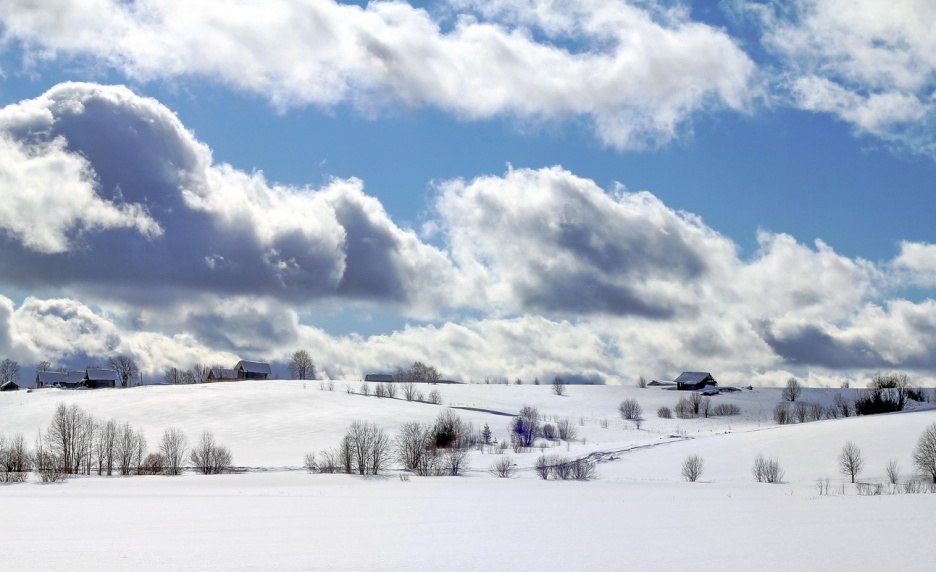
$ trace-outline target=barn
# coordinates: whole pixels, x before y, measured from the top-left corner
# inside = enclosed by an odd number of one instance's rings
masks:
[[[35,384],[36,388],[49,388],[54,387],[72,389],[78,387],[84,378],[85,372],[81,371],[69,371],[65,372],[57,371],[37,371],[36,375]]]
[[[265,380],[269,379],[271,372],[270,364],[262,362],[258,362],[245,360],[241,360],[235,365],[234,369],[237,379],[242,380]]]
[[[236,369],[215,367],[210,369],[208,375],[205,381],[208,382],[213,382],[234,381],[238,379]]]
[[[93,389],[102,388],[115,388],[119,382],[119,376],[116,370],[97,368],[88,368],[85,373],[80,385],[85,388]]]
[[[0,392],[11,391],[19,390],[20,389],[19,385],[12,380],[10,380],[0,385]]]
[[[390,374],[366,374],[364,380],[364,381],[371,382],[387,383],[394,382],[394,376]]]
[[[682,372],[674,381],[678,390],[699,390],[703,389],[707,386],[717,387],[717,382],[709,372]]]

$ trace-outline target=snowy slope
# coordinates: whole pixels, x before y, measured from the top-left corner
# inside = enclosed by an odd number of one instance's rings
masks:
[[[572,457],[597,452],[615,459],[598,465],[598,480],[587,482],[541,482],[529,468],[541,451],[510,455],[523,470],[512,480],[496,479],[486,471],[496,456],[474,452],[465,478],[398,478],[392,473],[374,479],[279,470],[217,476],[76,478],[54,485],[31,484],[0,486],[0,509],[13,526],[7,527],[1,569],[20,570],[671,570],[931,570],[936,551],[930,537],[936,526],[936,494],[859,496],[849,484],[844,495],[818,496],[814,480],[828,478],[841,490],[836,458],[846,440],[858,444],[867,460],[863,479],[882,480],[885,462],[896,457],[906,475],[911,469],[910,453],[924,427],[936,421],[934,410],[776,426],[771,414],[780,397],[779,389],[758,389],[713,398],[741,406],[743,414],[737,417],[685,420],[655,418],[660,405],[673,406],[682,393],[653,388],[572,386],[565,397],[553,396],[550,386],[438,386],[444,406],[351,395],[339,381],[334,392],[319,390],[319,382],[276,381],[89,391],[46,390],[0,394],[0,434],[23,433],[29,439],[47,425],[58,403],[75,403],[98,417],[125,420],[144,430],[151,445],[169,425],[183,429],[192,441],[205,428],[231,449],[237,466],[296,467],[305,452],[334,446],[350,422],[357,419],[377,422],[392,434],[406,421],[430,422],[447,406],[478,427],[487,422],[502,440],[510,415],[525,405],[535,405],[548,419],[570,418],[585,440],[547,450]],[[757,453],[779,458],[787,476],[781,485],[754,483],[749,470]],[[647,421],[639,431],[618,416],[617,403],[628,397],[640,400]],[[704,457],[707,466],[700,483],[681,481],[680,462],[690,453]],[[35,534],[48,528],[51,517],[57,530],[80,531],[89,527],[120,532],[89,541],[84,534]],[[830,403],[838,390],[807,390],[801,399]],[[347,382],[356,391],[361,382]]]

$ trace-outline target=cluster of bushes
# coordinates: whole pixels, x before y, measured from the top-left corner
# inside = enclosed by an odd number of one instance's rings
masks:
[[[550,478],[557,480],[588,480],[595,477],[595,462],[584,459],[572,459],[556,455],[541,455],[536,461],[534,467],[537,474],[541,479],[546,480]]]
[[[510,437],[510,442],[515,452],[519,453],[533,447],[537,438],[544,438],[550,440],[561,440],[570,441],[575,439],[577,435],[577,429],[569,419],[557,419],[554,426],[549,423],[543,424],[538,410],[531,406],[524,406],[516,417],[512,419],[508,425],[508,430]]]
[[[215,474],[223,472],[231,466],[231,453],[227,448],[216,443],[211,432],[205,432],[199,444],[189,452],[186,438],[182,432],[174,428],[166,430],[157,445],[159,451],[147,453],[147,441],[141,431],[135,429],[128,423],[119,423],[115,420],[98,420],[77,406],[59,404],[47,430],[39,435],[32,451],[28,449],[21,434],[9,439],[0,438],[0,482],[24,482],[30,471],[34,471],[42,482],[57,482],[73,474],[124,475],[180,474],[184,468],[183,464],[187,458],[195,469],[205,474]]]
[[[401,383],[391,382],[387,382],[377,383],[372,391],[368,382],[361,382],[358,393],[364,396],[374,395],[379,398],[389,398],[393,399],[397,398],[398,388],[401,395],[406,401],[414,401],[427,403],[438,405],[442,405],[442,396],[438,389],[433,389],[426,396],[417,388],[416,383],[411,381],[405,381]],[[347,393],[351,393],[350,386]]]

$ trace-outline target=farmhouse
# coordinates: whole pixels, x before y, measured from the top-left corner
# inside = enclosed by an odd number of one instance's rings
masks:
[[[268,380],[271,374],[271,366],[267,363],[250,361],[246,360],[241,360],[235,365],[234,369],[237,379],[242,380]]]
[[[96,368],[88,368],[79,386],[92,389],[103,388],[114,388],[118,385],[119,377],[116,370]]]
[[[81,371],[69,371],[65,372],[57,371],[37,371],[35,382],[36,388],[48,388],[55,387],[72,389],[78,387],[84,377],[85,372]]]
[[[236,369],[215,367],[216,368],[210,368],[208,375],[205,381],[208,382],[213,382],[234,381],[238,379]]]
[[[707,386],[717,387],[717,383],[709,372],[682,372],[674,381],[678,390],[698,390],[703,389]]]

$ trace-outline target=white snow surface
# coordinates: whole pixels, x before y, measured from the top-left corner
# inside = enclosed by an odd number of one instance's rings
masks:
[[[361,382],[336,382],[334,391],[321,391],[319,381],[258,381],[187,386],[158,386],[87,391],[43,390],[0,393],[0,436],[22,433],[30,443],[47,426],[58,403],[75,403],[97,417],[127,421],[144,432],[152,450],[165,428],[180,427],[192,442],[206,429],[232,451],[235,465],[251,468],[247,473],[215,476],[75,477],[61,483],[0,485],[0,516],[4,522],[0,570],[537,570],[932,570],[936,551],[936,494],[860,496],[838,471],[837,456],[846,441],[854,441],[866,459],[861,481],[883,482],[886,461],[896,458],[905,478],[912,474],[912,450],[924,428],[936,421],[936,411],[923,406],[906,413],[821,421],[778,427],[771,418],[781,390],[760,388],[713,397],[713,403],[730,402],[742,408],[740,417],[658,420],[657,407],[674,405],[683,392],[615,386],[569,386],[567,396],[554,396],[549,385],[443,385],[420,388],[442,393],[443,406],[350,394]],[[568,417],[579,431],[579,441],[550,446],[544,452],[574,457],[601,453],[595,481],[540,481],[530,468],[542,451],[507,453],[521,468],[515,479],[497,479],[487,471],[498,455],[473,452],[465,477],[398,477],[396,468],[381,476],[311,475],[298,469],[304,453],[334,447],[352,420],[375,421],[392,435],[406,421],[430,422],[447,406],[479,428],[487,422],[498,439],[506,438],[509,419],[524,405],[535,405],[548,422]],[[750,465],[757,454],[778,458],[786,473],[783,484],[754,483]],[[621,419],[616,408],[624,398],[637,398],[647,419],[639,430]],[[705,470],[700,482],[685,483],[679,474],[682,460],[693,453],[705,459]],[[830,403],[838,389],[806,389],[800,400]],[[831,480],[832,496],[818,495],[816,479]]]

